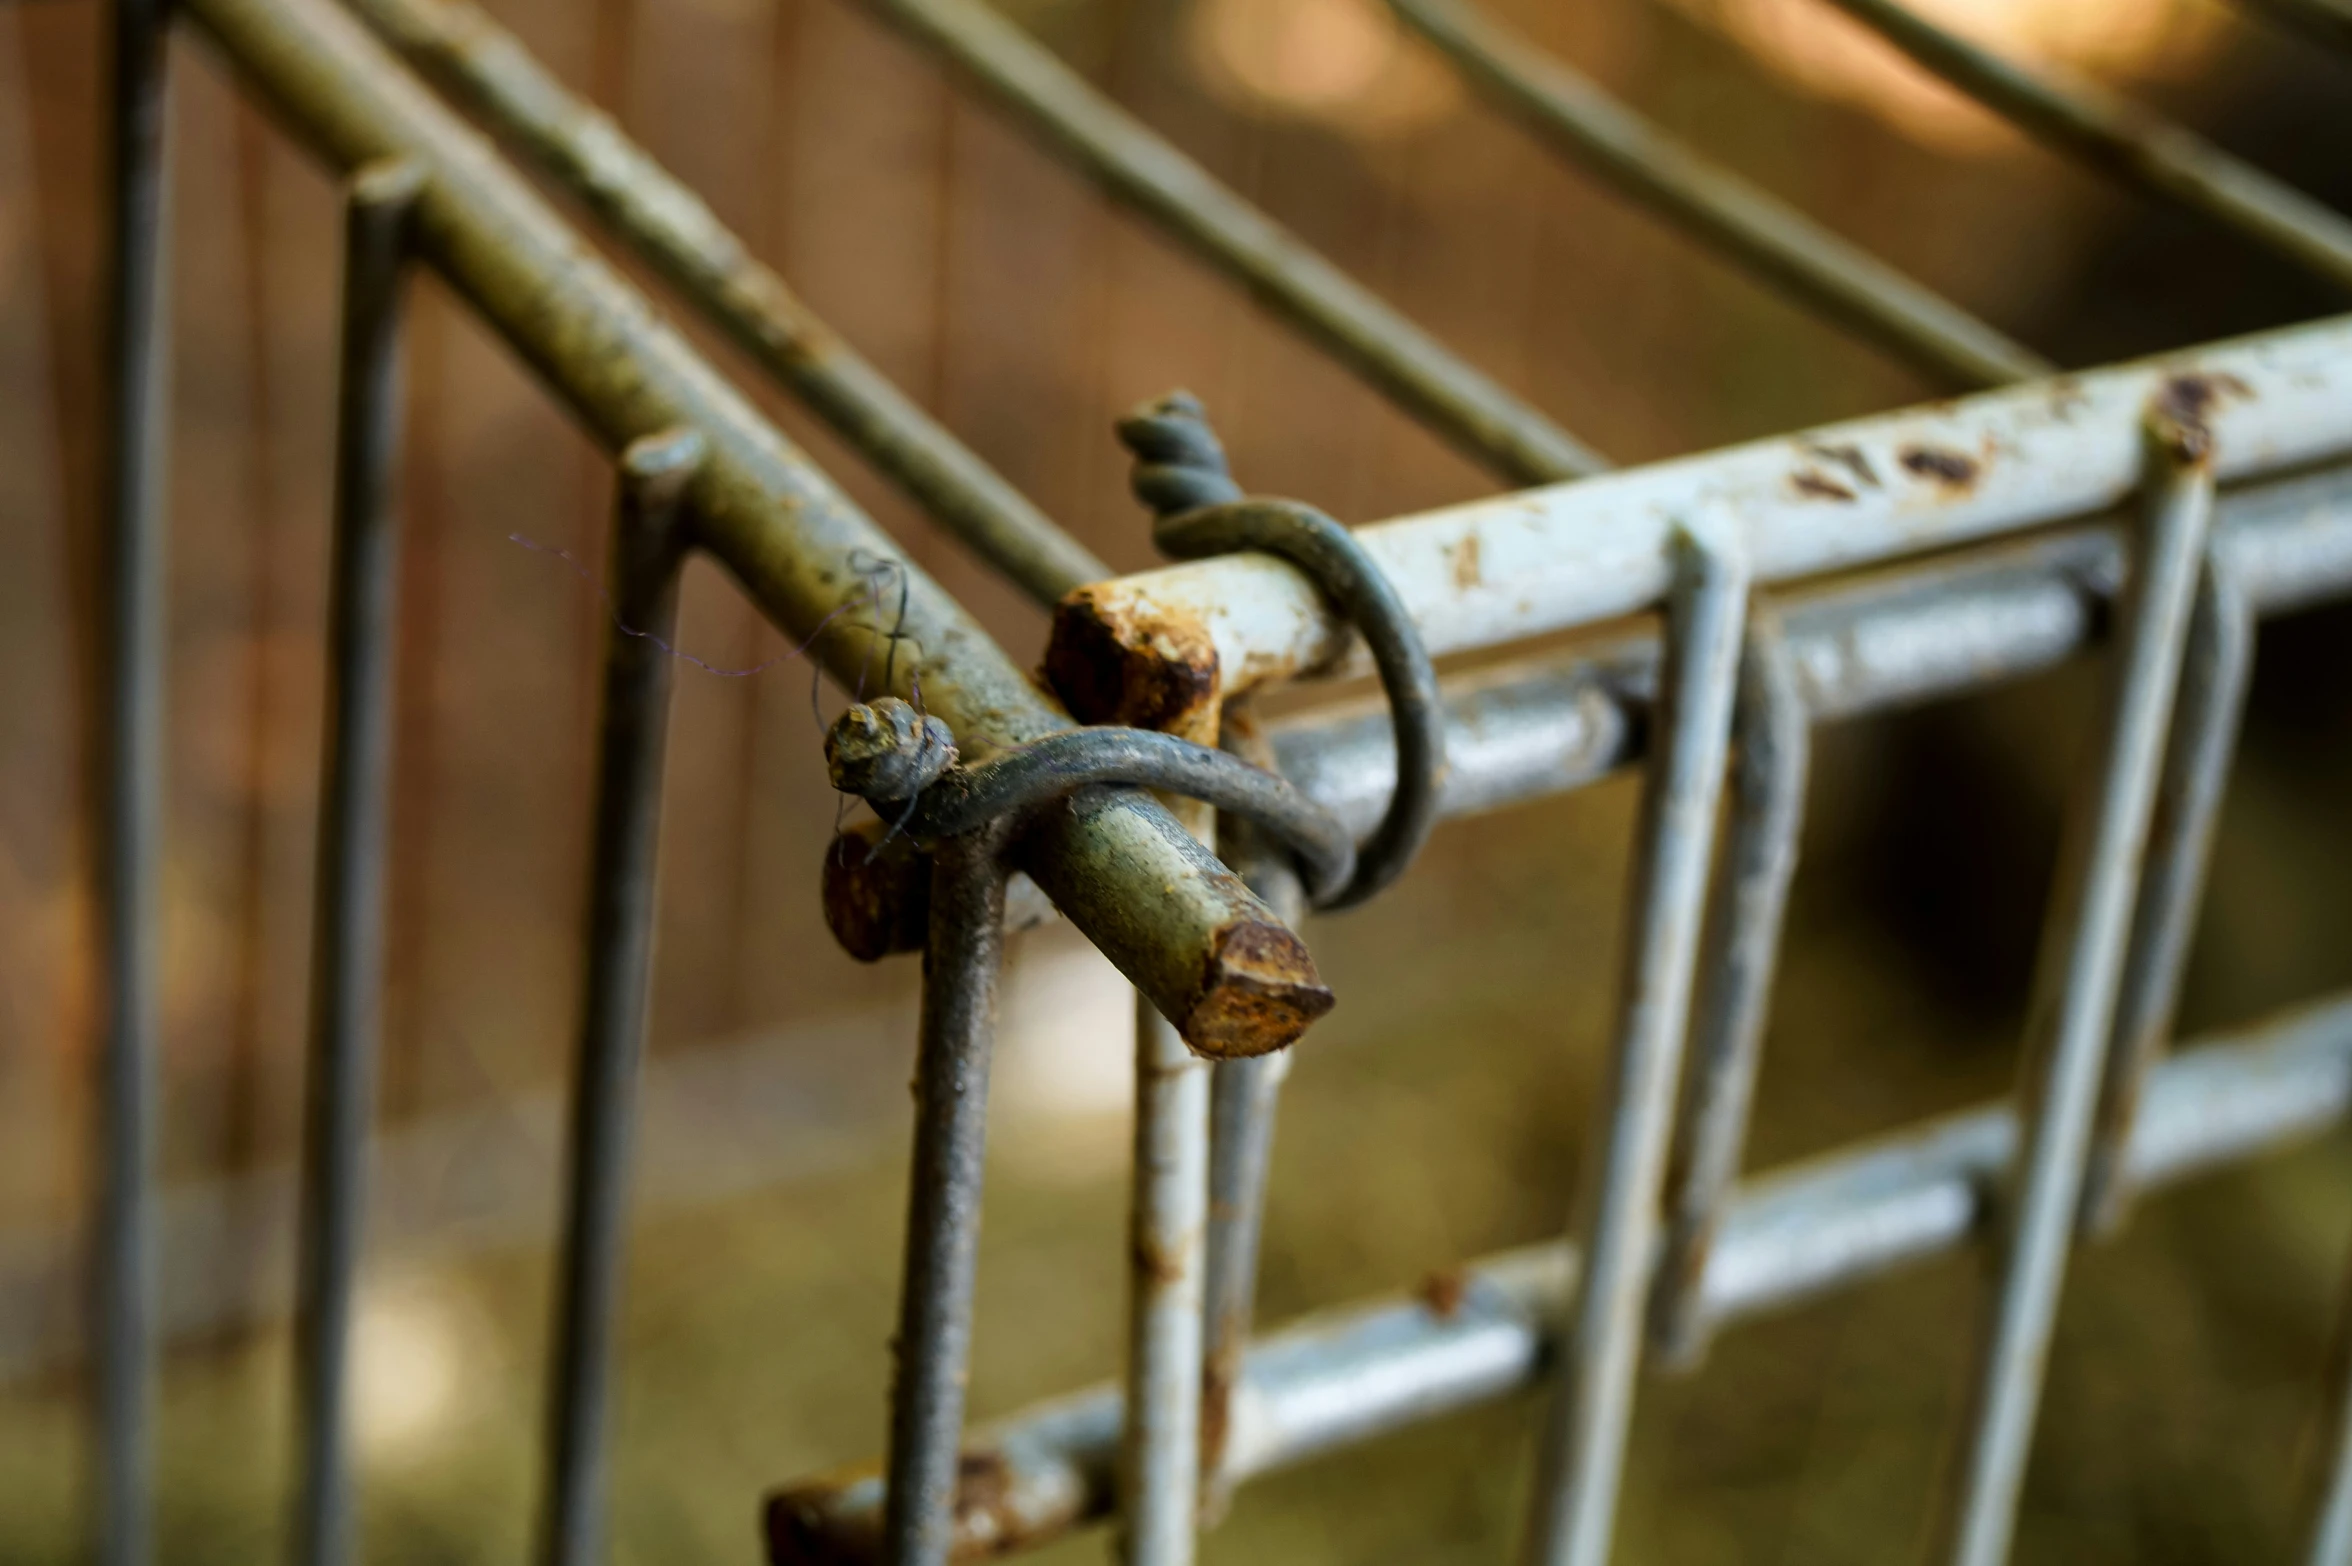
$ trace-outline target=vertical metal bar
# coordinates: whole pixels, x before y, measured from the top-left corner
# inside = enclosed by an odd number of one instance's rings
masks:
[[[682,542],[678,508],[706,449],[700,434],[675,429],[634,441],[622,454],[612,546],[613,623],[607,632],[585,947],[578,1069],[570,1131],[566,1214],[559,1270],[541,1559],[545,1566],[594,1566],[601,1554],[611,1351],[619,1304],[627,1210],[627,1172],[636,1080],[649,1002],[663,749],[671,676],[670,652]]]
[[[1202,1510],[1205,1518],[1219,1516],[1229,1499],[1234,1479],[1225,1467],[1231,1401],[1252,1327],[1266,1186],[1281,1088],[1290,1070],[1290,1050],[1216,1062],[1212,1065],[1201,1422]],[[1304,888],[1290,858],[1247,822],[1221,815],[1218,823],[1219,845],[1234,868],[1285,924],[1296,928],[1308,912]],[[1271,768],[1271,750],[1252,729],[1249,742],[1232,746],[1247,759]]]
[[[1539,1454],[1534,1507],[1523,1556],[1533,1566],[1599,1566],[1608,1554],[1641,1343],[1643,1306],[1656,1255],[1660,1190],[1704,912],[1706,887],[1729,739],[1748,585],[1746,567],[1731,539],[1685,527],[1675,533],[1676,575],[1670,603],[1653,752],[1647,769],[1628,924],[1629,944],[1595,1148],[1583,1184],[1578,1225],[1584,1258]]]
[[[104,994],[99,1091],[100,1167],[93,1261],[97,1462],[93,1528],[98,1566],[143,1566],[150,1555],[151,1422],[154,1392],[152,1163],[158,1042],[159,880],[163,808],[166,574],[164,518],[165,271],[161,250],[165,197],[168,0],[117,0],[113,46],[112,254],[103,373],[105,573],[101,590],[101,678],[97,693],[93,864]]]
[[[2255,629],[2251,607],[2233,580],[2221,550],[2209,547],[2191,615],[2174,709],[2093,1129],[2082,1209],[2087,1232],[2110,1233],[2120,1226],[2131,1200],[2125,1160],[2145,1081],[2169,1038],[2251,674]]]
[[[2147,421],[2148,511],[2144,539],[2120,602],[2124,616],[2099,747],[2067,825],[2023,1043],[2021,1158],[2010,1196],[1997,1210],[1998,1299],[1985,1324],[1963,1452],[1935,1525],[1933,1558],[1960,1566],[1998,1566],[2008,1553],[2065,1265],[2076,1221],[2103,1057],[2113,1021],[2142,857],[2157,790],[2157,774],[2212,508],[2211,443],[2201,426],[2175,421],[2159,409]]]
[[[1119,1559],[1127,1566],[1187,1566],[1193,1559],[1198,1516],[1211,1071],[1148,998],[1137,994],[1137,1105],[1130,1240],[1132,1252],[1127,1418],[1122,1443]]]
[[[1176,1028],[1140,990],[1136,1000],[1136,1095],[1130,1219],[1129,1317],[1125,1415],[1119,1451],[1117,1557],[1125,1566],[1191,1566],[1201,1513],[1207,1239],[1210,1199],[1211,1067],[1191,1050]],[[1165,801],[1180,826],[1214,850],[1217,845],[1217,812],[1195,800],[1172,798]],[[1212,697],[1183,723],[1185,736],[1203,745],[1220,742],[1223,704]]]
[[[1700,1285],[1730,1191],[1739,1171],[1760,1062],[1789,889],[1795,872],[1809,770],[1811,715],[1777,619],[1766,612],[1751,621],[1744,652],[1733,728],[1737,751],[1723,883],[1716,892],[1706,938],[1691,1049],[1667,1179],[1666,1236],[1652,1299],[1653,1346],[1677,1364],[1692,1365],[1703,1352],[1708,1325],[1702,1314]]]
[[[882,1559],[894,1566],[945,1566],[952,1545],[981,1204],[988,1085],[1002,956],[1005,871],[999,859],[1001,834],[993,829],[942,842],[933,858],[919,1057],[915,1082],[917,1113],[892,1405]]]
[[[399,417],[398,334],[406,227],[425,175],[418,164],[392,160],[361,169],[347,189],[330,602],[328,703],[320,808],[296,1340],[297,1419],[302,1451],[294,1552],[298,1566],[341,1566],[351,1555],[346,1376],[354,1276],[361,1248],[374,1070],[379,1047],[397,563],[397,515],[392,492]]]
[[[1233,1484],[1223,1465],[1232,1396],[1252,1327],[1266,1186],[1281,1091],[1291,1066],[1290,1050],[1215,1062],[1211,1069],[1209,1192],[1204,1313],[1204,1375],[1201,1416],[1204,1513],[1221,1514]],[[1278,897],[1253,880],[1253,885],[1287,923],[1293,922]]]
[[[2326,1387],[2327,1402],[2308,1508],[2304,1566],[2352,1566],[2352,1269],[2347,1271]]]

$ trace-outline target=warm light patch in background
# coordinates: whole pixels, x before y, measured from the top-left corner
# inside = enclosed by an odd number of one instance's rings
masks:
[[[463,1294],[445,1280],[422,1275],[365,1286],[359,1295],[352,1342],[352,1393],[359,1444],[372,1461],[404,1465],[445,1451],[456,1429],[481,1411],[477,1397],[498,1382],[487,1359],[494,1354],[488,1330]]]
[[[1913,138],[1956,152],[1981,153],[2016,143],[2017,133],[2000,119],[1914,64],[1876,35],[1823,0],[1676,0],[1685,10],[1719,26],[1775,71],[1810,91],[1859,104]],[[2176,0],[1906,0],[1912,9],[1941,26],[2026,66],[2069,68],[2127,91],[2131,80],[2188,76],[2210,51],[2219,8]]]
[[[1411,132],[1447,115],[1459,101],[1458,85],[1440,62],[1408,39],[1380,0],[1198,0],[1187,22],[1192,51],[1206,81],[1219,96],[1249,112],[1323,122],[1353,134],[1381,137]]]

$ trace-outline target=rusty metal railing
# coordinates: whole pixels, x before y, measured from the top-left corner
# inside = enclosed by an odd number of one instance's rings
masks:
[[[2073,1236],[2189,1172],[2335,1125],[2352,1109],[2352,998],[2335,998],[2167,1053],[2165,1042],[2260,615],[2352,593],[2352,318],[2058,379],[2028,350],[1739,182],[1456,0],[1391,0],[1400,15],[1545,136],[1796,298],[1904,358],[1992,391],[1954,402],[1596,478],[1605,465],[1105,100],[977,0],[866,0],[954,64],[1110,193],[1181,238],[1429,427],[1510,481],[1548,486],[1360,529],[1352,539],[1295,503],[1248,502],[1224,474],[1196,410],[1164,405],[1128,435],[1165,545],[1209,554],[1156,572],[1109,574],[1033,505],[839,341],[711,213],[464,0],[116,0],[106,674],[97,780],[105,1033],[94,1489],[103,1566],[149,1558],[157,871],[162,772],[163,532],[156,301],[166,34],[176,18],[349,182],[298,1360],[303,1566],[353,1554],[344,1399],[378,1004],[396,505],[389,492],[401,272],[432,267],[564,400],[619,464],[576,1086],[539,1550],[551,1566],[601,1557],[607,1386],[638,1060],[677,569],[690,549],[732,574],[761,610],[858,695],[909,699],[852,708],[832,760],[885,825],[836,844],[826,878],[836,933],[859,955],[928,950],[917,1138],[888,1477],[881,1467],[801,1480],[768,1504],[777,1561],[924,1563],[1005,1552],[1114,1516],[1135,1566],[1190,1559],[1233,1485],[1315,1454],[1546,1381],[1552,1388],[1524,1557],[1547,1564],[1607,1559],[1637,1373],[1647,1346],[1682,1364],[1727,1324],[1924,1255],[1984,1243],[2000,1278],[1936,1558],[1978,1566],[2005,1558]],[[1331,1000],[1291,925],[1346,897],[1355,845],[1392,871],[1433,819],[1646,772],[1630,929],[1597,1150],[1570,1236],[1487,1260],[1457,1290],[1346,1307],[1251,1338],[1259,1204],[1283,1062]],[[2096,758],[2047,916],[2025,1067],[2014,1105],[1994,1105],[1759,1178],[1740,1175],[1816,723],[1980,689],[2091,648],[2113,622]],[[1127,1380],[961,1434],[994,979],[1006,920],[1043,918],[1042,894],[1136,985],[1140,1052]],[[1055,612],[1047,696],[397,58],[439,81],[978,554]],[[2027,131],[2339,282],[2352,281],[2352,225],[2188,136],[2090,90],[2029,75],[1882,0],[1834,1]],[[1432,688],[1426,659],[1661,610],[1660,629],[1599,649],[1491,667]],[[2335,1435],[2315,1480],[2308,1559],[2352,1562],[2352,1391],[2327,1389]],[[1252,691],[1357,669],[1368,643],[1386,690],[1261,726]],[[2343,36],[2334,0],[2263,0],[2315,36]]]

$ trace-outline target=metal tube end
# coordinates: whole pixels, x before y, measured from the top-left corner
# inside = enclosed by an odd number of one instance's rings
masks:
[[[1129,595],[1088,587],[1068,595],[1056,609],[1043,667],[1044,677],[1075,718],[1089,724],[1117,724],[1183,734],[1194,734],[1203,715],[1221,699],[1221,673],[1218,653],[1207,628],[1191,617],[1155,609]]]
[[[1188,1045],[1198,1054],[1223,1059],[1256,1056],[1285,1048],[1334,1007],[1335,997],[1322,980],[1303,942],[1293,931],[1272,919],[1243,919],[1217,931],[1199,988],[1183,1016],[1171,1018]]]
[[[378,159],[363,165],[349,177],[346,196],[353,205],[374,210],[405,213],[421,195],[429,179],[429,171],[421,161],[411,157],[395,155]]]
[[[645,501],[673,502],[700,466],[707,451],[707,440],[696,430],[685,427],[672,427],[633,440],[623,451],[618,462],[623,481]]]

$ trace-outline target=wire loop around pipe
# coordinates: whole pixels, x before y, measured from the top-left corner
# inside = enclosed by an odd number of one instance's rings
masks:
[[[1303,571],[1367,644],[1389,705],[1397,755],[1396,787],[1381,823],[1358,850],[1354,873],[1343,888],[1313,895],[1317,909],[1344,908],[1362,902],[1395,880],[1413,860],[1434,825],[1446,768],[1441,701],[1434,669],[1412,620],[1385,575],[1348,530],[1320,511],[1295,500],[1243,496],[1200,401],[1181,389],[1144,405],[1118,421],[1118,436],[1138,460],[1130,481],[1134,494],[1155,512],[1154,540],[1163,552],[1185,561],[1250,550],[1276,555]]]

